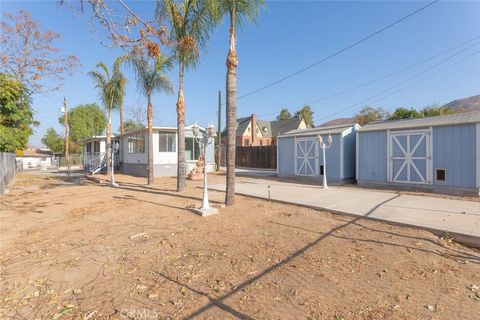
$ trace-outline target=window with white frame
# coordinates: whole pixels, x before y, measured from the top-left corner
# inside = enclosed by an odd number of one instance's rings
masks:
[[[196,142],[194,138],[185,138],[185,157],[187,161],[197,160],[201,153],[200,144]]]
[[[137,133],[139,134],[132,135],[128,137],[128,153],[131,154],[140,153],[144,153],[145,151],[145,138],[144,133]]]
[[[176,152],[176,134],[174,133],[159,133],[159,152]]]

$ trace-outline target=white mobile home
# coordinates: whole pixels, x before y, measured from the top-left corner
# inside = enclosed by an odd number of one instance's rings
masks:
[[[119,149],[115,156],[116,167],[120,172],[131,175],[140,176],[148,176],[148,155],[147,151],[148,143],[148,134],[146,128],[129,132],[112,138],[112,143],[119,142]],[[153,152],[154,176],[158,177],[165,176],[176,176],[177,172],[177,129],[173,127],[153,127]],[[84,141],[84,154],[86,173],[95,173],[106,168],[105,157],[106,148],[105,145],[106,137],[93,137]],[[201,154],[203,146],[196,141],[192,133],[191,125],[185,128],[185,137],[186,174],[195,167],[198,159]],[[207,145],[206,156],[206,166],[207,172],[213,171],[215,167],[214,158],[214,143]],[[205,128],[201,128],[201,132],[204,132]],[[90,147],[87,146],[91,143]]]

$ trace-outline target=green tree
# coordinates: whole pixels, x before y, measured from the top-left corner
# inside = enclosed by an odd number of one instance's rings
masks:
[[[408,109],[400,107],[395,110],[393,114],[389,117],[389,120],[393,120],[410,119],[419,118],[423,117],[423,114],[412,108]]]
[[[430,117],[435,116],[453,114],[457,111],[453,108],[446,106],[441,107],[437,105],[430,105],[432,106],[427,106],[420,111],[421,115],[422,113],[424,117]]]
[[[89,103],[76,106],[68,111],[69,136],[72,143],[80,143],[81,141],[94,135],[101,135],[107,126],[107,119],[104,112],[98,104],[94,103]],[[60,124],[64,125],[64,117],[63,114],[59,119]]]
[[[39,124],[34,118],[28,91],[24,85],[16,80],[11,76],[6,74],[0,73],[0,151],[9,152],[13,152],[25,149],[29,138],[33,132],[33,127]]]
[[[131,119],[127,119],[124,123],[124,131],[127,132],[134,131],[136,130],[145,128],[145,127],[142,123],[136,122],[137,121]]]
[[[312,111],[310,106],[306,105],[304,107],[295,113],[295,116],[299,118],[300,119],[304,120],[305,123],[307,127],[311,128],[314,126],[313,115],[314,112]]]
[[[185,134],[185,111],[184,88],[183,84],[184,80],[184,72],[185,68],[195,66],[199,61],[200,56],[198,52],[205,47],[209,34],[215,25],[211,11],[207,0],[184,0],[180,1],[168,0],[161,0],[157,2],[157,18],[167,17],[169,24],[170,34],[169,38],[171,39],[173,44],[174,56],[178,64],[178,77],[179,81],[177,103],[176,102],[178,139],[177,155],[178,159],[177,164],[177,191],[183,191],[186,185]]]
[[[48,128],[45,134],[42,138],[41,140],[43,144],[53,152],[56,153],[62,153],[62,155],[65,151],[65,142],[64,137],[60,135],[56,132],[54,128]]]
[[[276,118],[278,120],[286,120],[291,119],[291,114],[287,108],[282,108],[279,114]]]
[[[370,122],[381,120],[384,120],[388,118],[388,113],[383,108],[379,107],[380,108],[376,108],[369,106],[365,106],[360,112],[355,115],[356,120],[358,124],[362,126]]]
[[[101,62],[97,64],[97,70],[99,67],[100,71],[95,70],[88,73],[92,78],[98,91],[101,101],[108,113],[107,120],[108,118],[107,127],[107,146],[106,150],[107,168],[107,175],[110,176],[110,180],[112,181],[112,165],[110,160],[111,154],[111,138],[112,134],[111,121],[111,114],[114,109],[119,109],[123,104],[123,99],[125,95],[126,85],[127,81],[120,69],[121,62],[124,61],[122,57],[115,59],[113,66],[112,72],[109,71],[105,64]]]
[[[237,99],[237,77],[238,57],[236,51],[236,27],[242,24],[245,20],[254,21],[258,15],[260,7],[264,6],[264,0],[210,0],[216,20],[219,22],[225,15],[229,20],[229,50],[226,61],[227,70],[226,81],[226,109],[227,131],[227,146],[226,163],[227,167],[226,180],[226,195],[225,202],[227,206],[235,204],[235,159],[236,137]]]
[[[129,55],[123,57],[124,61],[133,69],[136,77],[137,87],[140,92],[147,97],[147,104],[148,158],[148,184],[152,185],[154,181],[153,150],[153,116],[152,95],[156,92],[160,93],[164,92],[171,95],[173,92],[172,86],[170,81],[166,74],[167,71],[171,69],[172,65],[171,59],[159,53],[156,58],[152,58],[146,57],[139,52],[134,52]]]

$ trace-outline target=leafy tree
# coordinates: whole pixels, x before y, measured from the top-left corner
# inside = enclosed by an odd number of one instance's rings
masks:
[[[97,69],[100,68],[100,71],[90,71],[89,74],[92,77],[99,94],[101,101],[108,113],[107,120],[108,118],[107,127],[107,144],[106,157],[108,165],[107,166],[107,175],[110,176],[111,181],[113,181],[111,163],[110,159],[111,155],[111,137],[112,133],[111,122],[111,114],[114,109],[120,109],[123,104],[123,99],[125,95],[126,85],[127,81],[120,69],[120,66],[123,61],[123,57],[119,57],[114,62],[112,72],[109,71],[105,64],[101,62],[97,64]]]
[[[69,135],[71,143],[78,143],[85,139],[95,135],[101,135],[107,126],[107,120],[104,112],[98,104],[94,103],[79,105],[71,109],[68,112]],[[64,125],[64,117],[63,114],[59,119],[60,124]]]
[[[169,94],[173,93],[172,85],[166,74],[167,71],[171,69],[172,65],[171,59],[161,54],[160,54],[155,58],[146,57],[139,52],[133,52],[129,55],[122,58],[134,71],[136,78],[138,90],[147,97],[148,104],[147,108],[148,154],[148,184],[152,185],[154,181],[153,150],[153,116],[152,95],[156,92],[160,93],[163,92]]]
[[[13,75],[17,80],[25,85],[28,89],[30,94],[46,92],[59,89],[64,79],[65,75],[71,75],[75,69],[79,66],[79,59],[74,55],[60,55],[60,49],[53,46],[53,42],[60,38],[60,34],[51,31],[41,32],[38,23],[31,16],[29,12],[21,10],[17,16],[8,13],[4,13],[1,25],[0,41],[2,49],[0,53],[0,70]],[[53,86],[47,86],[43,80],[48,78]]]
[[[294,115],[300,119],[304,120],[305,123],[307,127],[311,127],[310,128],[314,126],[313,118],[313,114],[314,112],[312,111],[310,106],[306,105],[304,107],[295,113],[296,114]]]
[[[410,109],[402,108],[400,107],[395,110],[393,114],[389,117],[389,120],[393,120],[410,119],[419,118],[423,117],[423,114],[412,108]]]
[[[41,140],[43,144],[53,152],[56,153],[62,153],[62,155],[65,151],[65,141],[64,137],[63,137],[56,132],[54,128],[48,128],[45,134],[42,138]]]
[[[226,194],[225,203],[229,206],[235,204],[235,159],[236,137],[237,99],[237,74],[238,58],[236,50],[236,27],[246,20],[255,21],[259,11],[260,7],[264,5],[264,0],[212,0],[213,12],[218,22],[225,16],[229,19],[229,50],[226,61],[227,70],[226,83],[226,107],[227,129],[227,148],[226,163],[227,167],[226,180]]]
[[[30,99],[27,88],[23,84],[16,80],[10,75],[0,73],[0,151],[9,152],[13,152],[25,149],[29,138],[33,132],[32,127],[40,124],[34,120]]]
[[[365,106],[355,117],[358,124],[362,125],[362,126],[370,122],[381,120],[384,120],[388,118],[388,114],[383,108],[379,107],[380,108],[376,108],[369,106]]]
[[[131,119],[127,119],[124,124],[124,131],[127,132],[145,128],[145,127],[143,124]]]
[[[173,43],[174,56],[178,64],[178,74],[179,82],[177,104],[176,102],[177,118],[178,141],[177,154],[178,158],[177,165],[177,191],[183,191],[186,185],[185,134],[185,105],[183,88],[184,74],[184,69],[196,65],[199,61],[199,52],[205,45],[209,35],[215,23],[207,0],[184,0],[180,1],[168,0],[161,0],[157,2],[157,18],[167,17],[170,27],[170,38]]]
[[[450,107],[446,106],[441,107],[437,105],[432,105],[424,108],[419,112],[422,113],[424,117],[429,117],[443,115],[453,114],[457,112],[455,109]]]
[[[278,120],[286,120],[291,119],[291,115],[288,109],[287,108],[283,108],[280,112],[278,116],[275,118]]]

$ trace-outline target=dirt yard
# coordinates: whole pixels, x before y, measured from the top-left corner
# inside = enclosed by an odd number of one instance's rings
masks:
[[[200,205],[201,182],[189,182],[186,193],[176,194],[174,178],[160,179],[154,187],[146,187],[144,178],[117,176],[121,187],[111,188],[82,179],[66,180],[57,176],[25,174],[19,176],[11,192],[1,198],[1,268],[0,319],[158,319],[173,318],[224,319],[468,319],[480,319],[480,252],[451,242],[427,232],[238,196],[235,207],[222,208],[219,215],[203,218],[192,213],[189,208]],[[211,192],[211,200],[221,202],[224,194]],[[225,176],[213,175],[210,180],[220,182]]]

